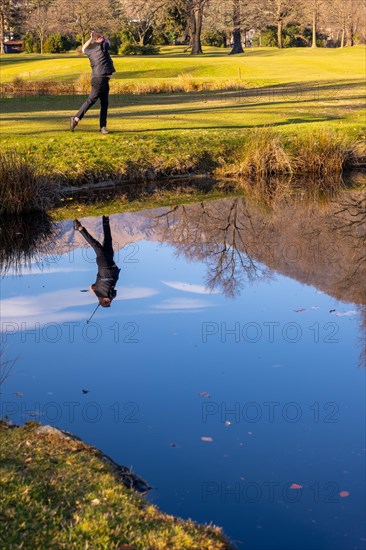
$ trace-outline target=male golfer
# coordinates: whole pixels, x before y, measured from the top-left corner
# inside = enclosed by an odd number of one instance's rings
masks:
[[[90,38],[83,46],[82,50],[89,58],[92,70],[92,80],[91,78],[92,89],[88,98],[75,116],[71,117],[70,122],[70,130],[73,132],[78,123],[84,116],[90,107],[96,103],[99,98],[100,101],[100,130],[102,134],[109,134],[106,126],[108,106],[109,88],[109,80],[112,74],[115,70],[111,57],[109,53],[110,45],[109,40],[105,38],[102,33],[97,33],[93,31]]]
[[[119,276],[120,270],[113,260],[114,253],[112,243],[112,239],[108,216],[102,216],[103,223],[104,241],[102,245],[92,237],[77,219],[74,220],[74,229],[80,231],[81,234],[91,246],[95,252],[98,269],[97,279],[95,283],[89,286],[89,290],[98,298],[99,304],[103,307],[110,307],[112,300],[116,297],[117,293],[115,289]]]

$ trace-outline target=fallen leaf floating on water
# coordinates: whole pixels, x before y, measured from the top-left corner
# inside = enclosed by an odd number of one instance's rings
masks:
[[[230,421],[226,421],[225,424],[225,426],[231,426],[232,423]]]
[[[82,393],[85,394],[89,393],[90,391],[91,390],[82,389]]]
[[[298,309],[292,310],[295,312],[302,312],[306,311],[306,308],[300,308],[302,309]]]
[[[15,396],[19,398],[22,398],[24,396],[23,392],[15,392]]]
[[[213,438],[205,436],[202,436],[201,439],[202,441],[207,442],[213,442]]]
[[[211,396],[208,392],[204,391],[202,392],[200,392],[197,394],[201,397],[208,398],[212,397]]]
[[[349,496],[351,494],[347,491],[343,490],[344,491],[340,491],[339,495],[341,496],[339,497],[345,498]]]
[[[290,489],[301,489],[304,487],[301,485],[296,483],[292,483],[290,487]]]
[[[176,448],[176,444],[175,443],[171,443],[170,446],[170,447],[175,448]]]

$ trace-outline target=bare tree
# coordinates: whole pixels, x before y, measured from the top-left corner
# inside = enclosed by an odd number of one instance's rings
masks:
[[[161,16],[165,13],[163,12],[168,5],[168,0],[136,0],[132,2],[131,0],[121,0],[121,2],[127,22],[132,23],[134,31],[138,36],[138,41],[141,46],[145,45],[152,34],[154,29],[159,25]]]
[[[54,0],[33,0],[28,4],[29,8],[29,14],[27,20],[27,28],[38,38],[40,45],[40,52],[43,53],[44,47],[44,42],[54,22],[51,17],[51,7]]]
[[[244,50],[242,46],[242,26],[241,9],[240,0],[232,0],[232,11],[233,33],[233,46],[230,54],[235,54],[244,53]]]
[[[94,0],[55,0],[56,4],[54,9],[57,10],[57,17],[58,23],[79,34],[83,45],[89,37],[91,30],[102,30],[107,33],[113,29],[112,8],[109,3],[109,0],[101,0],[96,4]]]
[[[294,0],[264,0],[262,7],[263,11],[262,15],[266,21],[266,25],[273,23],[277,26],[277,38],[278,48],[283,49],[283,27],[293,21],[297,10],[298,6]]]
[[[303,3],[301,7],[302,11],[307,21],[307,19],[311,22],[312,34],[312,38],[311,47],[316,49],[317,45],[317,41],[318,27],[320,14],[320,10],[323,4],[322,0],[308,0]]]
[[[189,32],[190,42],[189,46],[192,55],[198,55],[203,53],[201,39],[204,16],[204,9],[208,6],[209,0],[175,0],[176,4],[182,9],[186,11],[188,15],[189,27]]]

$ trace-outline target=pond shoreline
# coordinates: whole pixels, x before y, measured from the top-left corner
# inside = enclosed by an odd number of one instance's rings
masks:
[[[107,140],[96,143],[94,136],[79,136],[65,148],[53,139],[51,144],[45,150],[40,143],[36,149],[16,152],[6,149],[0,156],[0,211],[11,213],[52,207],[69,193],[81,190],[101,188],[116,184],[127,186],[129,195],[138,194],[142,184],[145,188],[158,182],[163,186],[165,182],[174,180],[177,184],[184,178],[207,178],[219,180],[242,179],[254,187],[260,187],[264,190],[272,190],[274,179],[286,187],[293,185],[298,178],[310,180],[321,189],[333,188],[353,171],[366,171],[366,153],[365,144],[361,139],[339,132],[320,131],[313,134],[307,133],[290,135],[282,134],[271,127],[258,128],[234,138],[226,135],[211,141],[207,137],[197,140],[181,135],[177,139],[169,141],[157,137],[128,141],[117,135],[107,136]]]
[[[63,188],[61,200],[49,211],[54,221],[58,221],[80,217],[96,216],[107,212],[113,214],[167,206],[174,204],[189,204],[202,201],[207,201],[238,197],[250,194],[260,202],[267,202],[281,195],[295,193],[301,189],[301,193],[318,194],[325,198],[345,189],[362,189],[365,185],[365,176],[363,172],[352,172],[346,178],[336,179],[334,183],[329,180],[322,187],[319,183],[310,182],[306,180],[296,180],[292,182],[273,180],[269,189],[258,184],[249,183],[242,178],[236,180],[229,177],[216,179],[208,174],[184,175],[138,183],[107,181],[75,187]]]
[[[219,527],[199,524],[163,513],[140,496],[146,494],[151,488],[143,479],[128,468],[119,465],[101,451],[85,443],[75,435],[51,426],[43,426],[33,422],[27,423],[23,426],[1,421],[0,426],[1,467],[5,485],[3,500],[4,519],[7,524],[7,531],[0,536],[2,547],[10,547],[16,537],[22,539],[31,547],[48,547],[50,540],[62,546],[66,540],[68,548],[77,548],[102,539],[109,548],[124,548],[152,550],[156,547],[176,550],[198,548],[216,550],[229,550],[233,548]],[[30,516],[27,510],[31,504],[33,512]]]

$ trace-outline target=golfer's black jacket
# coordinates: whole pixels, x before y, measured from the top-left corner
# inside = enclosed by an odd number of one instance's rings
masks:
[[[110,46],[108,41],[104,40],[103,42],[92,42],[84,51],[89,58],[92,69],[92,77],[97,77],[110,76],[115,70],[111,57],[109,53]]]
[[[97,278],[96,282],[91,286],[98,298],[110,298],[111,300],[116,297],[117,293],[115,289],[119,276],[121,270],[116,266],[112,267],[99,267]]]

